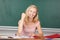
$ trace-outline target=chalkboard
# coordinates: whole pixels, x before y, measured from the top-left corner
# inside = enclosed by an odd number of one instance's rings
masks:
[[[40,11],[41,15],[40,15],[42,26],[46,28],[60,28],[60,0],[40,0],[40,5],[41,7]]]
[[[23,11],[24,13],[26,9],[29,5],[33,4],[37,6],[39,11],[38,13],[39,15],[39,19],[41,23],[41,26],[44,28],[60,28],[60,0],[0,0],[0,26],[17,26],[18,25],[18,21],[21,17],[21,14]]]
[[[37,6],[39,10],[40,8],[40,0],[0,0],[0,26],[17,26],[18,25],[18,21],[21,17],[21,13],[24,12],[25,12],[25,11],[28,6],[33,4]]]

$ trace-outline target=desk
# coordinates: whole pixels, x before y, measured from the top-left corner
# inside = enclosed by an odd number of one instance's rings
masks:
[[[39,38],[15,38],[11,37],[13,38],[6,36],[0,36],[0,40],[42,40]]]
[[[1,39],[0,40],[40,40],[42,39],[38,39],[30,38],[26,38],[14,39],[12,38],[4,39],[5,38]]]
[[[21,37],[17,36],[7,36],[1,35],[0,38],[0,40],[42,40],[39,38],[28,38],[27,36],[27,39],[25,35],[23,38],[21,38],[22,36]]]

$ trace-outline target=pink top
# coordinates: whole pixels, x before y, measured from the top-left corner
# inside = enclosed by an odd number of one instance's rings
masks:
[[[22,32],[22,36],[23,35],[29,36],[31,32],[32,33],[35,33],[36,29],[37,26],[41,24],[40,23],[39,21],[36,23],[32,23],[34,24],[28,25],[24,24]]]

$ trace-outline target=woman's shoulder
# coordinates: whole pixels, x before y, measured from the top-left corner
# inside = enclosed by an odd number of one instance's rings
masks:
[[[40,25],[40,21],[38,21],[34,24],[39,25]]]
[[[36,23],[40,23],[39,19],[38,21],[34,22]]]

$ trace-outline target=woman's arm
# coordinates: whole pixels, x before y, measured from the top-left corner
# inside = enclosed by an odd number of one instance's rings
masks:
[[[21,20],[19,20],[18,25],[18,29],[17,36],[20,36],[21,31],[22,33],[23,26],[25,15],[23,12],[22,15]]]
[[[39,21],[37,27],[38,34],[35,35],[39,36],[42,40],[44,40],[44,38],[42,30],[40,23]]]
[[[38,33],[37,34],[33,33],[31,33],[31,36],[34,36],[35,38],[35,36],[41,39],[41,40],[45,40],[43,34],[41,26],[39,20],[37,24],[36,22],[37,28]]]

